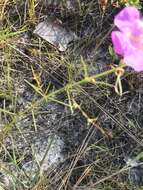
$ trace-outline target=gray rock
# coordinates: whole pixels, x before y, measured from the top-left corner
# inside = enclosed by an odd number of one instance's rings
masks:
[[[64,157],[62,153],[62,151],[64,144],[62,140],[57,136],[55,134],[54,138],[53,136],[49,136],[49,138],[45,139],[37,139],[37,141],[32,146],[33,156],[28,162],[24,161],[21,168],[18,167],[12,163],[4,163],[5,165],[3,170],[1,170],[1,175],[0,180],[3,185],[5,184],[5,187],[10,188],[14,187],[11,185],[19,183],[19,187],[24,188],[31,188],[37,176],[41,175],[42,173],[47,172],[49,168],[51,168],[56,167],[59,162],[63,161]],[[28,155],[30,150],[29,148],[28,153]]]
[[[134,167],[129,170],[129,179],[131,183],[137,186],[143,186],[143,167],[139,166],[138,167]]]
[[[61,21],[57,20],[52,20],[48,19],[48,20],[41,22],[37,25],[34,31],[34,35],[35,34],[42,38],[51,44],[55,47],[60,51],[64,51],[68,48],[68,44],[72,41],[73,41],[75,37],[76,37],[74,33],[70,31],[69,32],[64,28],[63,27]]]
[[[31,161],[24,164],[22,167],[26,172],[31,172],[31,168],[33,172],[34,170],[35,172],[36,167],[37,163],[39,166],[41,171],[47,171],[49,167],[50,167],[58,163],[58,162],[63,160],[64,158],[61,152],[64,145],[63,141],[57,136],[52,137],[51,135],[47,140],[48,141],[37,141],[34,145],[33,143],[34,154],[35,160],[31,162]]]
[[[128,178],[129,178],[130,183],[136,186],[143,186],[143,165],[138,160],[129,158],[126,158],[126,164],[131,167],[129,170]]]

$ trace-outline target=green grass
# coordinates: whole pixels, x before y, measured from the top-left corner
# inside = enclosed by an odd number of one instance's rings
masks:
[[[116,57],[111,52],[110,34],[113,28],[113,16],[117,9],[108,0],[103,11],[103,5],[95,0],[83,2],[79,0],[76,4],[76,10],[72,11],[65,8],[65,1],[61,1],[60,8],[51,6],[46,7],[45,1],[38,1],[34,0],[24,1],[18,1],[2,0],[0,3],[0,20],[2,24],[0,31],[0,122],[1,127],[0,134],[1,154],[0,172],[10,179],[10,184],[6,181],[0,180],[0,189],[20,190],[25,189],[37,190],[90,189],[101,189],[105,190],[116,189],[137,189],[126,180],[122,180],[122,176],[127,177],[129,168],[123,162],[127,149],[131,149],[134,156],[137,156],[140,152],[142,147],[141,138],[142,130],[137,121],[133,120],[125,114],[127,111],[127,103],[132,106],[132,101],[129,96],[134,97],[134,95],[128,95],[128,91],[132,93],[136,93],[134,81],[141,78],[132,72],[126,72],[123,77],[123,86],[118,82],[120,93],[123,89],[121,96],[114,92],[114,88],[117,78],[116,73],[123,65],[114,68],[112,63]],[[42,110],[44,106],[51,103],[61,105],[64,109],[64,115],[60,115],[57,122],[62,126],[58,132],[63,134],[67,131],[62,122],[64,116],[69,130],[74,125],[75,133],[79,133],[79,143],[76,148],[71,146],[63,162],[59,163],[58,167],[50,168],[46,173],[42,172],[42,164],[50,148],[52,141],[47,145],[45,154],[41,163],[37,163],[38,167],[34,178],[29,177],[27,173],[23,171],[21,166],[26,160],[35,159],[35,155],[33,144],[29,144],[32,158],[29,158],[25,149],[19,149],[17,140],[22,139],[24,144],[27,140],[22,127],[25,125],[28,132],[34,131],[36,135],[44,124],[38,124],[38,116],[47,113],[51,110]],[[81,27],[87,27],[91,23],[84,24],[88,16],[92,18],[94,30],[96,27],[96,34],[85,35],[76,41],[73,46],[63,53],[54,48],[43,40],[33,35],[32,32],[38,22],[42,20],[45,13],[51,15],[53,13],[63,21],[65,27],[79,35],[83,32]],[[98,70],[98,58],[100,51],[104,54],[100,66]],[[127,81],[129,87],[125,89],[124,84]],[[28,39],[24,35],[28,30]],[[106,121],[111,125],[106,127]],[[67,140],[73,136],[66,136]],[[21,43],[23,39],[27,43]],[[26,180],[29,184],[23,184]],[[53,125],[53,131],[56,130]],[[81,130],[85,129],[86,133]],[[140,86],[136,88],[140,90]],[[69,135],[73,135],[70,131]]]

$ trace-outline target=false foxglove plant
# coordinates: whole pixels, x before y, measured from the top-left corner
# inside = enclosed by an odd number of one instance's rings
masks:
[[[111,35],[112,40],[114,49],[115,52],[123,57],[123,60],[126,65],[131,67],[136,71],[141,72],[139,71],[143,71],[143,18],[142,18],[140,13],[137,8],[133,7],[126,7],[114,17],[114,24],[118,29],[117,31],[113,31]]]

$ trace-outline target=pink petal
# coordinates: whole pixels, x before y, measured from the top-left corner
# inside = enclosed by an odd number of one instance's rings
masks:
[[[137,19],[134,23],[134,25],[132,22],[132,34],[137,37],[141,35],[143,35],[143,20],[141,19]]]
[[[133,51],[135,52],[129,55],[124,57],[124,61],[126,65],[131,67],[136,71],[141,72],[139,71],[143,71],[143,51]]]
[[[115,15],[114,23],[120,30],[126,32],[130,31],[130,27],[131,29],[134,23],[138,18],[139,21],[140,17],[140,14],[138,10],[136,9],[138,8],[132,7],[124,7],[126,8],[122,9],[116,17]]]
[[[132,53],[132,50],[133,52],[135,48],[133,47],[128,38],[125,34],[119,31],[113,31],[111,35],[112,41],[114,47],[114,51],[118,54],[124,56],[126,53],[126,55]]]

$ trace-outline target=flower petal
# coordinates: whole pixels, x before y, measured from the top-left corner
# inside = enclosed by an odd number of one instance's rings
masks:
[[[142,18],[138,19],[133,23],[135,24],[132,24],[132,34],[137,37],[141,35],[143,35],[143,22]]]
[[[125,7],[116,17],[115,15],[114,23],[121,31],[125,32],[129,32],[132,27],[134,22],[138,19],[139,21],[140,17],[140,12],[136,9],[138,8],[132,7]]]
[[[131,54],[124,57],[124,61],[126,65],[132,67],[135,71],[139,71],[137,72],[143,71],[143,51],[133,51],[135,52]]]
[[[128,54],[132,53],[135,49],[130,42],[127,36],[123,33],[119,31],[113,31],[111,35],[112,41],[114,47],[114,51],[118,54],[123,56]]]

